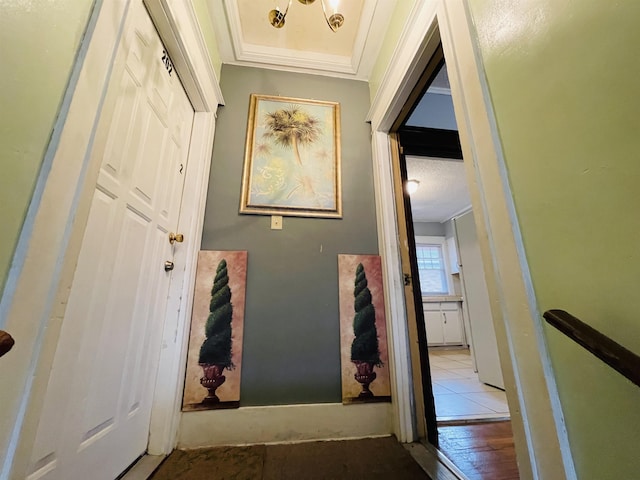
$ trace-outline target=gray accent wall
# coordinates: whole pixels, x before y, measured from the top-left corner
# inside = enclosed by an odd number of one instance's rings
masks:
[[[364,82],[246,67],[222,65],[221,86],[226,103],[218,113],[202,244],[204,250],[248,250],[248,266],[240,406],[341,402],[340,344],[337,265],[337,254],[378,254],[369,125],[364,121],[370,105],[368,85]],[[283,217],[283,230],[270,230],[270,216],[239,214],[239,205],[250,93],[340,102],[341,108],[343,219]]]
[[[444,224],[437,222],[414,222],[413,226],[414,228],[414,234],[418,236],[445,236],[445,228]]]

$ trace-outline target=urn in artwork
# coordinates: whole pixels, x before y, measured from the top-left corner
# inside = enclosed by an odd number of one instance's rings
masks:
[[[216,394],[216,389],[225,382],[226,378],[223,374],[224,365],[216,364],[204,364],[200,364],[203,370],[203,375],[200,380],[201,385],[208,390],[208,395],[201,402],[205,404],[219,403],[221,401]]]

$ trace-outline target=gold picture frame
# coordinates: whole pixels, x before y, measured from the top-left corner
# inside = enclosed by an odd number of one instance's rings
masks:
[[[340,104],[335,102],[252,94],[250,99],[240,207],[240,213],[253,214],[333,218],[342,218],[340,124]]]

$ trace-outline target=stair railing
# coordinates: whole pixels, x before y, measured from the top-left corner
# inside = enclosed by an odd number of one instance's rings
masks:
[[[547,322],[556,328],[638,386],[640,386],[640,357],[592,327],[565,311],[561,310],[548,310],[543,315]]]

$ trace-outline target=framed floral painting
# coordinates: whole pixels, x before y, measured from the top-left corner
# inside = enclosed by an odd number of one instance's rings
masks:
[[[333,102],[252,94],[250,98],[240,209],[240,213],[253,214],[342,218],[340,145],[340,104]]]

